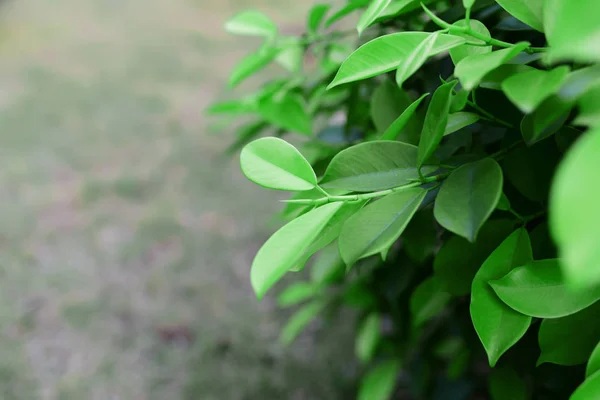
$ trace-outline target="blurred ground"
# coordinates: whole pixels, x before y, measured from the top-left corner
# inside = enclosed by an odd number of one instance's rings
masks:
[[[247,281],[251,259],[271,228],[264,223],[276,207],[275,196],[243,180],[234,161],[218,158],[233,136],[210,135],[201,110],[219,93],[234,62],[257,42],[226,36],[220,27],[229,14],[253,4],[287,26],[303,24],[310,2],[262,0],[14,0],[5,6],[0,24],[0,308],[0,399],[122,400],[171,399],[335,399],[342,380],[338,355],[352,353],[338,337],[322,338],[307,335],[291,348],[281,349],[275,340],[284,319],[269,300],[257,303]]]

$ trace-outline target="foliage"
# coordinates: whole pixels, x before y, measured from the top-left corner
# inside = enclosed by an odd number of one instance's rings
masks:
[[[246,97],[214,105],[211,110],[229,117],[250,114],[256,119],[241,129],[235,147],[243,147],[240,166],[247,177],[265,188],[294,191],[281,216],[288,222],[265,243],[252,264],[251,281],[259,299],[287,273],[311,265],[311,281],[294,284],[282,293],[279,304],[288,306],[306,303],[284,329],[283,340],[288,343],[314,318],[348,306],[360,312],[355,350],[365,372],[357,398],[375,400],[394,398],[435,399],[600,399],[600,228],[599,187],[600,157],[600,46],[599,2],[592,0],[437,0],[352,0],[332,14],[328,5],[318,4],[311,10],[305,34],[298,37],[280,37],[273,21],[256,11],[239,14],[226,24],[230,32],[264,37],[263,45],[233,69],[231,84],[236,85],[275,60],[289,72]],[[324,30],[355,12],[360,13],[356,31]],[[278,136],[296,135],[300,150],[280,138],[256,138],[272,127]],[[318,60],[315,66],[303,61],[309,53]]]

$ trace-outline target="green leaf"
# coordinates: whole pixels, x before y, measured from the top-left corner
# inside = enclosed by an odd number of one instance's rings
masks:
[[[339,253],[338,243],[334,242],[322,249],[316,257],[310,269],[310,276],[312,281],[317,284],[327,284],[335,282],[345,275],[345,265]]]
[[[465,9],[470,9],[474,5],[475,1],[476,0],[463,0],[463,5]]]
[[[500,368],[494,368],[489,377],[489,389],[492,400],[527,400],[529,398],[525,381],[518,375],[514,369],[507,367],[502,367]]]
[[[329,4],[317,4],[310,9],[307,25],[309,33],[315,34],[318,32],[321,25],[327,13],[332,6]]]
[[[312,122],[311,117],[308,112],[306,104],[300,95],[292,93],[280,93],[273,96],[267,97],[262,100],[259,105],[259,112],[267,121],[283,129],[307,135],[311,135],[312,131]]]
[[[581,288],[600,283],[600,247],[597,242],[600,237],[600,209],[597,201],[600,197],[600,186],[591,183],[596,181],[596,175],[600,168],[600,129],[595,129],[584,134],[573,146],[569,151],[558,168],[551,188],[549,221],[552,236],[558,246],[562,269],[567,281],[574,286]]]
[[[535,111],[530,114],[525,115],[521,123],[520,128],[524,139],[527,144],[531,145],[544,139],[553,134],[561,128],[568,117],[573,104],[569,102],[564,102],[557,95],[552,95],[541,103]]]
[[[502,89],[506,95],[519,109],[525,113],[530,113],[540,105],[549,96],[558,92],[569,72],[569,66],[562,66],[549,71],[544,71],[535,69],[514,75],[505,80],[502,84]]]
[[[273,37],[277,35],[277,27],[269,17],[258,11],[254,10],[249,10],[237,14],[230,19],[225,24],[225,30],[230,33],[235,34],[249,36],[254,36]]]
[[[544,13],[544,26],[547,40],[550,46],[549,55],[553,60],[572,60],[583,63],[600,61],[600,26],[597,18],[600,11],[600,4],[595,0],[579,0],[575,2],[571,0],[545,0]]]
[[[597,322],[600,318],[600,303],[596,303],[590,307],[584,309],[574,314],[562,318],[546,319],[542,321],[539,332],[538,337],[541,353],[537,363],[539,365],[547,362],[560,365],[571,366],[585,363],[589,358],[600,339],[600,326]]]
[[[511,205],[509,200],[505,194],[503,192],[496,209],[504,211],[508,211],[511,209]]]
[[[357,29],[359,37],[363,33],[365,29],[371,25],[379,16],[389,4],[390,4],[391,0],[371,0],[369,5],[365,11],[361,16],[357,24]]]
[[[402,87],[403,83],[419,69],[427,60],[439,36],[439,32],[434,32],[422,40],[413,50],[408,53],[396,71],[396,82],[399,87]]]
[[[397,140],[404,129],[408,124],[411,119],[415,114],[416,110],[421,103],[430,93],[425,93],[420,97],[408,106],[402,113],[385,131],[379,140]]]
[[[458,81],[454,80],[438,87],[433,95],[426,114],[420,141],[419,141],[417,166],[420,167],[429,159],[436,149],[441,141],[448,121],[448,116],[450,108],[452,96],[452,91]]]
[[[311,166],[295,147],[281,139],[272,137],[266,137],[254,141],[245,146],[240,155],[240,162],[242,171],[249,180],[261,186],[279,190],[302,191],[313,189],[317,183],[315,174]]]
[[[498,4],[516,18],[535,29],[541,32],[544,32],[543,17],[543,10],[544,0],[496,0]]]
[[[492,46],[482,46],[485,42],[478,40],[467,34],[462,32],[456,32],[451,29],[450,33],[457,36],[464,37],[469,42],[458,46],[449,51],[452,60],[455,66],[463,59],[471,55],[491,53],[492,49]],[[484,24],[477,20],[472,20],[470,22],[471,29],[487,38],[491,38],[490,32]],[[462,27],[466,27],[466,20],[462,19],[454,23],[452,26]]]
[[[405,185],[418,178],[416,166],[417,150],[415,146],[400,142],[392,141],[372,141],[359,144],[346,149],[337,154],[330,163],[321,181],[321,185],[327,189],[334,188],[362,192],[368,192],[387,189]],[[425,173],[432,173],[437,168],[426,166],[421,170]]]
[[[486,223],[481,230],[475,243],[470,242],[463,238],[453,235],[444,242],[434,259],[434,275],[445,291],[457,296],[464,296],[471,291],[473,279],[482,264],[488,257],[513,230],[514,222],[510,220],[491,220]]]
[[[341,207],[343,203],[339,202],[325,205],[315,209],[288,223],[269,238],[255,256],[251,269],[251,282],[258,298],[262,298],[267,290],[283,277],[288,270],[296,265],[298,258],[302,256],[305,248],[311,244],[329,221]]]
[[[368,78],[391,71],[397,68],[416,46],[431,34],[424,32],[400,32],[379,37],[361,46],[348,57],[341,66],[336,76],[328,87],[329,89],[339,85]],[[451,35],[441,34],[437,39],[435,44],[429,55],[430,56],[446,51],[465,42],[465,39]]]
[[[327,20],[325,24],[325,28],[329,28],[333,24],[356,10],[365,7],[369,4],[370,0],[355,0],[349,2],[342,8],[336,12]]]
[[[573,314],[589,306],[600,299],[600,287],[580,292],[573,292],[568,289],[563,279],[557,259],[536,261],[515,269],[501,279],[489,283],[502,301],[515,310],[523,314],[539,318],[558,318]]]
[[[297,73],[302,70],[304,55],[304,48],[302,44],[296,40],[293,40],[281,46],[280,49],[281,49],[276,58],[275,61],[288,71],[292,73]]]
[[[600,372],[598,372],[593,375],[587,378],[576,390],[571,396],[569,400],[590,400],[596,398],[600,392]]]
[[[576,119],[575,123],[579,125],[591,126],[596,126],[600,125],[600,84],[590,89],[579,98],[578,103],[580,112]]]
[[[234,68],[230,74],[229,81],[229,86],[233,88],[249,77],[256,73],[265,67],[271,62],[273,61],[278,54],[280,50],[279,48],[266,47],[248,55],[239,62]]]
[[[241,99],[239,100],[229,100],[218,102],[212,104],[206,109],[206,113],[214,115],[217,114],[227,114],[236,115],[250,113],[256,111],[256,104],[253,102],[246,99]]]
[[[489,285],[489,282],[503,277],[515,267],[531,262],[533,258],[530,240],[526,229],[521,228],[510,235],[485,261],[473,279],[470,308],[470,312],[474,327],[487,353],[490,366],[494,367],[500,357],[520,339],[525,334],[531,323],[531,317],[519,313],[509,307],[500,300]]]
[[[480,118],[478,114],[467,112],[456,112],[448,115],[448,120],[443,135],[445,136],[455,132],[465,127],[473,124],[477,122]]]
[[[586,93],[586,92],[600,83],[600,65],[595,65],[588,67],[579,69],[568,74],[557,95],[565,102],[571,102],[576,100]]]
[[[422,263],[428,258],[434,254],[437,246],[437,234],[432,210],[429,208],[420,211],[415,214],[405,230],[404,238],[404,249],[409,257],[417,263]]]
[[[323,308],[323,304],[320,302],[314,302],[304,306],[293,315],[290,318],[287,323],[283,328],[280,335],[280,342],[285,345],[291,344],[295,339],[317,316]]]
[[[526,42],[521,42],[516,44],[512,47],[484,54],[477,54],[466,57],[457,64],[455,70],[455,75],[460,81],[464,89],[470,91],[476,87],[486,74],[509,61],[530,45]]]
[[[600,371],[600,341],[599,341],[593,351],[591,355],[587,364],[586,371],[586,377],[590,377],[597,372]]]
[[[452,101],[450,109],[450,112],[453,113],[458,112],[462,110],[466,107],[468,99],[470,92],[463,90],[459,90],[458,92],[454,93],[452,97]]]
[[[358,259],[377,254],[386,249],[394,243],[402,233],[421,204],[427,192],[419,188],[412,188],[393,193],[369,204],[360,211],[349,218],[343,227],[339,239],[340,253],[347,266],[353,265]]]
[[[412,317],[412,322],[413,326],[418,327],[439,314],[446,306],[451,299],[451,295],[445,291],[441,290],[440,286],[433,277],[429,277],[416,287],[413,292],[410,299],[410,309]]]
[[[381,337],[381,333],[380,329],[381,321],[379,314],[375,313],[370,313],[362,323],[357,333],[355,345],[355,352],[359,360],[365,363],[370,362],[375,353],[379,341]]]
[[[483,88],[495,90],[502,90],[501,86],[504,81],[510,77],[516,74],[529,71],[536,70],[532,67],[527,65],[519,64],[504,64],[486,74],[482,79],[479,86]]]
[[[397,375],[399,374],[401,366],[399,361],[394,360],[390,360],[380,364],[370,371],[362,380],[357,399],[360,400],[389,400],[393,393],[395,387]]]
[[[281,307],[287,307],[298,304],[305,301],[310,299],[316,295],[317,291],[316,287],[313,284],[305,282],[297,282],[287,287],[278,297],[277,304]]]
[[[370,107],[370,113],[377,132],[385,132],[395,121],[403,110],[408,109],[413,103],[412,99],[409,95],[390,80],[384,80],[375,90],[371,96]],[[415,118],[409,119],[404,128],[400,141],[411,144],[416,144],[422,127],[422,121],[418,114]],[[395,140],[396,138],[390,139]]]
[[[496,161],[490,158],[463,165],[453,171],[443,184],[440,190],[434,206],[434,215],[439,224],[448,230],[466,238],[470,241],[474,242],[480,229],[496,207],[501,196],[503,181],[502,170]]]

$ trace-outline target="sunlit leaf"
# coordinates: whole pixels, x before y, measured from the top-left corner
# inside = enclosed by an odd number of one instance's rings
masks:
[[[259,105],[259,111],[263,118],[276,126],[290,131],[308,135],[312,134],[312,119],[308,112],[306,103],[300,95],[292,93],[286,93],[284,94],[276,95],[262,99]]]
[[[508,98],[525,113],[530,113],[539,106],[541,102],[551,95],[556,93],[562,85],[569,72],[569,67],[563,66],[549,71],[544,71],[536,69],[514,75],[505,80],[502,84],[502,89]]]
[[[450,30],[451,34],[463,37],[468,40],[468,43],[462,44],[450,50],[449,52],[453,62],[456,65],[464,58],[471,55],[490,53],[492,50],[492,46],[482,46],[484,42],[473,38],[468,34],[461,32],[457,32]],[[470,24],[471,29],[487,38],[491,37],[490,32],[484,24],[477,20],[471,19]],[[454,23],[453,26],[462,27],[466,27],[466,21],[463,19]]]
[[[543,16],[542,12],[543,10],[544,0],[496,0],[502,7],[512,15],[521,21],[535,29],[541,32],[543,31]]]
[[[390,4],[391,0],[371,0],[369,5],[360,18],[358,22],[357,27],[358,35],[360,36],[366,28],[370,26],[379,16],[389,4]]]
[[[597,396],[600,391],[600,372],[596,372],[595,374],[587,378],[577,389],[572,395],[569,400],[588,400],[592,399]]]
[[[271,37],[277,35],[277,27],[269,17],[258,11],[254,10],[249,10],[237,14],[230,19],[225,24],[225,30],[230,33],[241,35]]]
[[[359,9],[366,7],[370,2],[370,0],[351,0],[346,5],[336,12],[327,20],[325,24],[325,28],[329,28],[333,24],[346,16]]]
[[[435,32],[427,37],[415,47],[412,51],[408,53],[399,66],[396,72],[396,82],[399,87],[402,87],[404,81],[414,74],[425,62],[428,58],[439,36],[439,32]]]
[[[313,284],[305,282],[298,282],[287,287],[278,297],[277,304],[281,307],[287,307],[301,303],[314,297],[317,293],[317,288]]]
[[[259,71],[265,67],[271,62],[273,61],[278,54],[280,50],[279,48],[266,47],[254,53],[250,54],[241,60],[234,68],[230,74],[229,81],[229,86],[234,87],[236,86],[246,79]]]

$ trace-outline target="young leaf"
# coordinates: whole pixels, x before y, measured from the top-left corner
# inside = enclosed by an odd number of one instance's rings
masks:
[[[225,30],[230,33],[249,36],[254,36],[273,37],[277,35],[277,27],[271,19],[259,11],[253,10],[249,10],[237,14],[230,19],[225,24]]]
[[[389,400],[393,392],[396,382],[397,375],[399,374],[401,366],[399,362],[395,360],[390,360],[380,364],[370,371],[362,380],[357,398],[359,400]]]
[[[527,65],[517,64],[504,64],[486,74],[482,79],[479,85],[482,88],[490,89],[495,90],[502,90],[502,84],[505,80],[514,75],[524,72],[535,70],[534,68]]]
[[[283,328],[280,335],[280,342],[285,345],[291,344],[295,339],[307,326],[312,321],[313,321],[323,308],[323,304],[320,302],[313,302],[306,305],[299,310],[291,317]]]
[[[279,190],[302,191],[313,189],[317,183],[315,174],[311,166],[295,147],[281,139],[272,137],[267,137],[256,140],[245,146],[240,155],[240,163],[242,171],[248,179],[261,186]]]
[[[414,115],[416,110],[421,103],[430,93],[425,93],[406,108],[402,113],[385,131],[379,140],[397,140],[402,132],[409,122]]]
[[[327,13],[332,6],[329,4],[317,4],[310,9],[307,25],[309,33],[316,34],[318,31]]]
[[[380,331],[381,319],[378,313],[371,313],[363,321],[357,333],[355,345],[355,352],[358,359],[364,363],[370,362],[374,355],[381,336],[381,329]]]
[[[414,74],[425,62],[428,58],[439,36],[439,32],[435,32],[428,36],[421,42],[409,53],[406,56],[396,71],[396,82],[399,87],[402,87],[404,81]]]
[[[417,154],[417,147],[405,143],[393,141],[372,141],[356,145],[342,151],[335,156],[330,163],[321,181],[321,185],[326,189],[335,188],[361,192],[368,192],[388,189],[407,184],[418,177],[416,166]],[[422,169],[422,173],[430,173],[434,171],[435,167],[426,166]]]
[[[590,307],[584,309],[574,314],[561,318],[549,319],[545,319],[541,324],[538,337],[541,353],[537,363],[539,365],[546,362],[568,366],[581,364],[586,362],[600,339],[600,324],[597,323],[600,317],[600,303],[596,303]]]
[[[463,165],[454,171],[443,184],[440,190],[434,206],[434,214],[437,221],[448,230],[466,238],[471,242],[475,241],[479,230],[494,210],[501,196],[503,181],[502,170],[496,161],[490,158]]]
[[[300,95],[292,93],[286,93],[282,95],[275,95],[264,98],[259,104],[259,113],[269,122],[283,129],[307,135],[312,135],[312,122],[311,117],[308,113],[306,104]]]
[[[600,341],[599,341],[593,351],[591,355],[587,364],[586,371],[586,377],[590,377],[597,372],[600,371]]]
[[[305,282],[298,282],[287,287],[279,296],[277,302],[278,306],[283,307],[287,307],[301,303],[314,297],[317,292],[317,288],[313,284]]]
[[[536,110],[531,113],[524,116],[520,126],[523,138],[529,146],[546,138],[553,134],[561,128],[568,117],[573,104],[562,100],[557,95],[552,95],[545,100],[538,106]]]
[[[489,390],[492,400],[527,400],[529,398],[525,381],[518,375],[514,369],[507,367],[502,367],[500,368],[494,368],[489,377]]]
[[[569,400],[589,400],[595,398],[600,392],[600,372],[598,372],[593,375],[587,378],[576,390],[571,396]]]
[[[496,0],[499,5],[519,20],[539,31],[543,33],[543,16],[542,12],[543,10],[544,0]]]
[[[451,298],[450,294],[442,290],[433,277],[430,277],[425,280],[418,286],[414,289],[410,299],[410,309],[412,317],[412,322],[413,326],[418,327],[424,323],[438,315],[444,309]]]
[[[412,188],[390,194],[368,205],[348,219],[342,229],[339,239],[340,253],[347,266],[353,265],[358,259],[379,253],[395,242],[402,233],[422,202],[427,192],[419,188]]]
[[[400,32],[379,37],[361,46],[348,57],[341,66],[336,76],[328,87],[329,89],[339,85],[372,77],[396,69],[403,61],[409,53],[431,33],[425,32]],[[464,43],[465,39],[451,35],[440,34],[428,56],[432,56]]]
[[[334,242],[324,248],[319,252],[310,269],[310,277],[313,282],[320,285],[324,284],[333,283],[345,275],[345,265],[339,253],[338,243]]]
[[[521,228],[510,235],[485,261],[473,279],[471,297],[470,312],[474,327],[487,353],[490,366],[494,367],[500,357],[525,334],[531,322],[531,317],[519,313],[509,307],[500,300],[489,285],[489,282],[503,277],[515,267],[531,262],[533,258],[530,240],[526,229]]]
[[[573,292],[568,289],[563,279],[557,258],[547,260],[535,261],[515,269],[500,280],[491,281],[490,284],[502,301],[515,310],[523,314],[539,318],[558,318],[573,314],[591,305],[600,299],[600,286],[589,290],[580,292]]]
[[[581,288],[600,283],[600,247],[597,242],[600,237],[600,209],[596,200],[600,198],[600,186],[592,183],[597,179],[596,175],[600,168],[600,129],[595,129],[584,134],[571,148],[558,168],[551,188],[549,221],[552,235],[558,246],[562,269],[568,283]]]
[[[379,16],[389,4],[390,4],[391,0],[371,0],[370,4],[365,11],[361,16],[358,22],[357,27],[359,37],[367,27],[368,28]]]
[[[339,202],[325,205],[315,209],[288,223],[269,238],[255,256],[251,269],[251,282],[258,299],[262,298],[268,289],[281,279],[290,268],[294,267],[306,248],[319,234],[322,229],[341,207],[343,203]]]
[[[472,36],[462,32],[456,32],[451,29],[449,33],[468,39],[468,43],[457,46],[449,51],[452,60],[455,66],[463,59],[471,55],[490,53],[492,50],[492,46],[481,46],[486,43],[476,39],[473,39]],[[477,20],[472,19],[470,22],[470,28],[474,31],[488,38],[491,38],[490,32],[484,24]],[[454,23],[453,26],[462,27],[466,26],[466,20],[462,19]]]
[[[327,20],[325,24],[325,28],[329,28],[331,25],[345,17],[347,15],[353,12],[358,9],[365,7],[369,4],[370,0],[353,0],[348,2],[345,6],[336,12]]]
[[[252,75],[264,68],[268,64],[275,59],[281,49],[275,48],[267,47],[250,54],[241,60],[234,68],[229,77],[229,86],[233,88]]]
[[[544,71],[536,69],[511,76],[502,83],[502,89],[506,95],[519,109],[525,113],[530,113],[539,106],[542,101],[559,90],[569,72],[569,66],[562,66],[549,71]]]
[[[467,112],[457,112],[448,115],[448,120],[444,132],[443,136],[445,136],[455,132],[465,127],[473,124],[477,122],[480,118],[478,114]]]
[[[475,243],[472,243],[461,237],[454,235],[447,239],[434,258],[434,275],[444,290],[456,296],[463,296],[469,293],[472,287],[472,282],[477,271],[488,257],[513,230],[514,222],[510,220],[491,220],[486,223],[481,230]]]
[[[571,0],[546,0],[544,7],[544,24],[547,40],[550,46],[549,55],[553,60],[572,60],[583,63],[600,61],[600,25],[596,19],[600,10],[600,3],[596,0],[579,0],[575,2]]]
[[[428,108],[419,143],[417,166],[421,167],[432,155],[441,141],[447,124],[453,89],[458,82],[454,80],[438,87],[433,96]]]
[[[471,55],[461,60],[456,66],[455,71],[455,75],[460,81],[464,89],[469,91],[475,88],[486,74],[504,64],[516,56],[522,51],[530,45],[526,42],[522,42],[514,45],[513,47],[495,51],[490,53]]]

